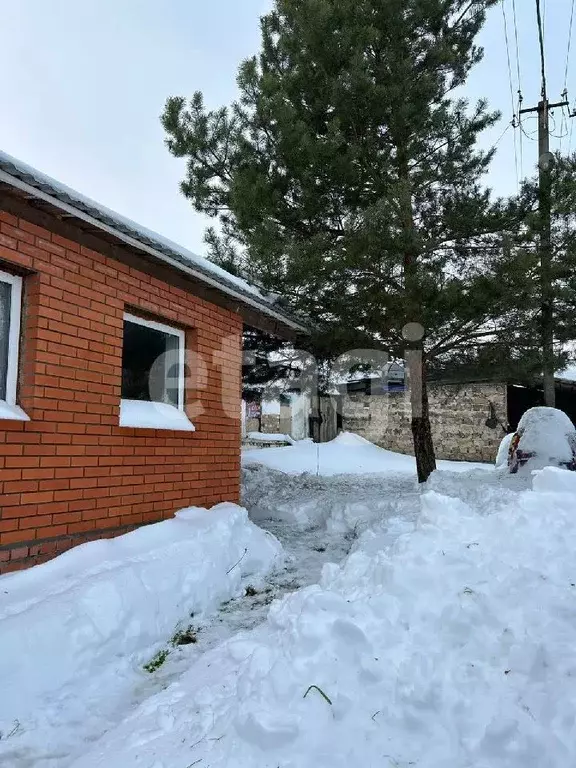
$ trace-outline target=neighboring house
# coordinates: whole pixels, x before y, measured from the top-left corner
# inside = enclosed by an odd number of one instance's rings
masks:
[[[309,418],[311,411],[311,398],[307,394],[290,391],[274,400],[257,400],[251,399],[243,401],[243,435],[258,432],[265,434],[279,433],[290,436],[294,440],[301,440],[309,437]]]
[[[253,393],[243,401],[243,435],[261,431],[262,435],[278,433],[290,436],[293,440],[301,440],[309,437],[321,442],[333,439],[343,427],[342,416],[342,399],[339,390],[346,391],[347,386],[353,391],[356,387],[362,391],[369,389],[372,393],[393,392],[404,392],[405,388],[404,366],[396,362],[384,364],[379,373],[364,376],[360,379],[351,374],[342,377],[333,384],[333,395],[317,397],[305,392],[288,387],[285,393],[273,399],[265,398],[255,399]]]
[[[5,154],[0,153],[0,573],[39,562],[83,541],[119,533],[171,516],[178,508],[238,500],[240,467],[241,343],[243,323],[292,340],[306,329],[254,287],[153,233],[104,208]]]
[[[437,458],[444,459],[491,462],[495,460],[500,443],[506,432],[515,430],[522,415],[528,408],[543,404],[542,385],[537,382],[531,385],[518,383],[491,381],[464,381],[458,383],[432,382],[428,384],[431,423]],[[367,379],[349,383],[342,401],[342,429],[355,432],[384,448],[405,453],[413,453],[411,426],[410,392],[394,391]],[[557,407],[565,412],[576,424],[576,382],[557,378],[556,383]]]

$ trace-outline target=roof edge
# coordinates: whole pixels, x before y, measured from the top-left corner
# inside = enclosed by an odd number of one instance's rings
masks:
[[[309,329],[299,320],[276,308],[255,290],[244,290],[233,285],[234,276],[230,274],[230,283],[219,280],[217,274],[212,273],[209,269],[204,270],[191,260],[189,264],[184,262],[186,257],[176,251],[170,252],[171,248],[159,235],[155,242],[154,233],[146,231],[146,239],[152,241],[153,246],[139,238],[136,223],[131,234],[121,230],[128,228],[127,220],[112,211],[102,209],[102,214],[113,223],[105,222],[74,205],[74,194],[78,195],[78,202],[85,203],[80,194],[68,189],[63,193],[72,201],[68,203],[58,197],[58,183],[54,181],[54,186],[50,187],[51,179],[38,172],[42,179],[42,189],[0,167],[0,181],[24,193],[28,196],[40,200],[73,217],[78,219],[136,249],[177,271],[185,274],[250,307],[299,333],[309,334]],[[0,152],[0,161],[4,158],[18,170],[17,161]],[[95,211],[99,210],[98,203],[92,203]],[[45,186],[49,186],[50,191],[46,191]],[[246,288],[253,288],[248,283]]]

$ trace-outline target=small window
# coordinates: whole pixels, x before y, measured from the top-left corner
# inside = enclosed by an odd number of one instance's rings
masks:
[[[184,331],[153,321],[147,320],[125,313],[124,323],[122,374],[122,400],[162,403],[174,406],[180,410],[184,410],[184,354],[185,336]]]
[[[21,300],[22,281],[20,277],[0,271],[0,401],[10,406],[15,406],[16,398],[20,328]]]
[[[184,405],[185,353],[185,332],[154,321],[147,320],[125,313],[124,318],[122,373],[122,397],[120,407],[120,427],[176,430],[192,432],[196,429],[185,413]]]

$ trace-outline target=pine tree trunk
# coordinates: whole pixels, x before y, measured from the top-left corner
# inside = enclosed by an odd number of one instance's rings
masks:
[[[429,405],[427,384],[426,380],[425,363],[421,362],[420,382],[411,391],[411,406],[412,414],[411,423],[414,451],[417,467],[418,482],[423,483],[427,481],[432,472],[436,470],[436,462],[429,415]]]

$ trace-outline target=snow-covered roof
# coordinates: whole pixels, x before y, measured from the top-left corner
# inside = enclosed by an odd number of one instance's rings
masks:
[[[267,293],[246,281],[232,274],[206,259],[96,202],[6,153],[0,151],[0,184],[6,184],[23,192],[30,198],[34,198],[54,206],[102,231],[107,233],[177,269],[281,322],[295,331],[308,332],[302,322],[277,305],[278,295]]]

